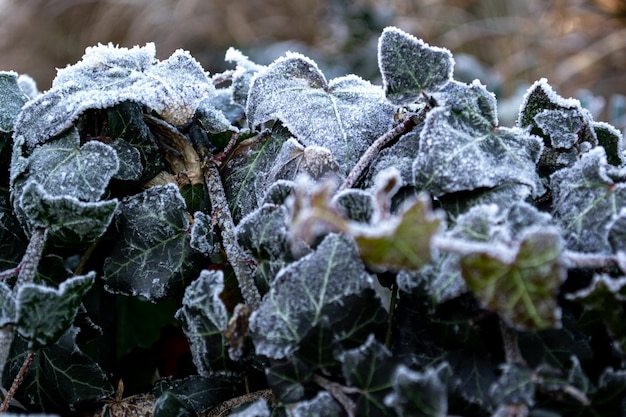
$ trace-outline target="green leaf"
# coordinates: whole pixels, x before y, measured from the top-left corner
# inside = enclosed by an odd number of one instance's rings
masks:
[[[220,295],[224,289],[224,279],[222,271],[216,271],[202,270],[199,277],[186,288],[183,300],[183,306],[176,314],[176,318],[182,323],[183,329],[191,345],[192,357],[200,375],[207,377],[223,375],[228,376],[239,370],[239,366],[229,358],[227,342],[224,333],[228,326],[228,313]]]
[[[378,43],[378,60],[386,96],[392,103],[400,105],[408,105],[418,100],[424,92],[433,92],[451,80],[454,66],[452,55],[447,49],[432,47],[417,38],[394,27],[384,29]]]
[[[621,132],[613,126],[607,123],[601,122],[593,122],[593,128],[598,140],[598,142],[605,150],[608,163],[615,166],[622,166],[626,161],[626,157],[624,153],[623,137]]]
[[[446,384],[441,379],[440,375],[448,366],[436,368],[428,368],[421,372],[416,372],[403,365],[401,365],[396,368],[393,380],[393,392],[389,394],[385,397],[385,404],[391,407],[400,415],[404,417],[444,417],[448,415],[448,401]]]
[[[334,417],[342,415],[342,408],[327,391],[320,391],[316,396],[309,400],[300,401],[289,408],[289,415],[295,417]]]
[[[188,122],[195,113],[200,101],[215,90],[205,71],[195,59],[187,52],[180,50],[175,51],[167,60],[159,61],[155,58],[156,50],[154,43],[148,43],[145,47],[121,48],[110,45],[101,45],[87,48],[82,60],[75,64],[59,70],[50,90],[30,101],[22,109],[15,122],[16,126],[15,135],[26,137],[26,146],[31,149],[66,130],[87,110],[107,108],[126,101],[134,101],[142,104],[155,111],[167,122],[177,127]]]
[[[68,246],[82,246],[92,243],[106,231],[112,220],[118,204],[117,199],[92,202],[84,202],[70,196],[51,196],[38,182],[29,182],[24,188],[19,200],[19,208],[27,218],[32,228],[43,227],[48,229],[47,239],[51,242]]]
[[[571,300],[577,301],[587,308],[600,312],[600,316],[618,347],[624,352],[626,352],[626,324],[623,319],[624,315],[624,309],[623,304],[626,299],[626,277],[614,278],[605,274],[596,274],[588,287],[582,289],[574,293],[567,294],[566,297]]]
[[[551,175],[550,182],[554,199],[553,208],[553,215],[560,226],[562,234],[568,249],[585,252],[613,253],[609,240],[610,227],[618,216],[622,207],[626,206],[626,184],[622,182],[617,182],[611,178],[610,174],[613,169],[608,163],[603,148],[597,147],[586,153],[571,167],[562,169]]]
[[[242,143],[237,149],[234,154],[220,169],[225,191],[234,222],[238,223],[243,217],[257,208],[266,190],[256,185],[259,183],[264,184],[264,175],[269,171],[285,139],[276,133],[266,138]]]
[[[367,273],[357,254],[354,244],[348,237],[332,234],[326,237],[314,252],[283,268],[276,277],[260,306],[252,315],[250,325],[251,333],[257,353],[276,359],[281,359],[293,351],[302,338],[322,317],[323,308],[329,304],[372,287],[372,279]]]
[[[110,180],[118,171],[120,167],[120,161],[115,150],[109,145],[95,141],[90,141],[80,147],[80,139],[76,130],[71,130],[67,135],[36,148],[28,158],[28,173],[25,181],[37,181],[50,194],[54,196],[67,196],[90,202],[100,200]]]
[[[67,332],[72,325],[83,297],[93,284],[95,279],[95,271],[85,275],[73,277],[65,281],[56,289],[37,284],[24,284],[18,288],[16,300],[17,314],[17,331],[28,340],[28,348],[33,352],[56,343],[61,336]]]
[[[194,417],[198,414],[186,403],[175,394],[166,390],[162,395],[158,397],[154,404],[154,407],[152,413],[152,417]]]
[[[361,155],[375,139],[390,129],[395,108],[385,101],[382,89],[354,75],[345,76],[327,82],[324,76],[313,61],[299,54],[290,53],[277,60],[255,78],[250,88],[247,104],[246,113],[253,128],[257,127],[270,120],[280,120],[299,141],[306,146],[316,145],[329,148],[345,175],[355,165]],[[293,103],[298,103],[298,109],[294,110]]]
[[[139,151],[142,165],[142,174],[138,180],[142,182],[151,179],[161,171],[164,167],[163,157],[160,149],[156,142],[152,133],[144,120],[142,108],[139,104],[129,101],[125,101],[106,110],[108,133],[112,139],[118,138],[122,139]],[[120,164],[124,164],[122,158],[120,158]]]
[[[429,112],[421,132],[419,152],[413,166],[416,186],[428,190],[437,196],[449,193],[496,187],[506,184],[520,184],[526,186],[535,195],[543,195],[543,189],[536,171],[536,165],[542,150],[542,143],[540,138],[533,136],[518,128],[510,128],[498,127],[494,118],[495,104],[487,98],[487,92],[484,86],[476,82],[468,86],[453,82],[447,93],[449,102]]]
[[[189,220],[184,201],[175,185],[169,184],[165,186],[155,186],[122,202],[116,216],[116,223],[120,238],[114,243],[111,255],[104,263],[104,281],[108,290],[117,293],[142,296],[152,301],[156,301],[174,296],[188,279],[197,274],[199,267],[196,261],[200,255],[190,247]]]
[[[534,376],[533,370],[518,364],[506,364],[501,366],[502,373],[500,377],[491,387],[490,391],[492,412],[500,407],[511,404],[524,404],[531,407],[535,404],[536,382]]]
[[[122,180],[137,180],[141,177],[143,170],[143,165],[141,159],[141,155],[138,150],[123,139],[117,139],[109,145],[116,151],[119,162],[119,168],[113,177],[114,178]]]
[[[169,392],[175,395],[180,399],[193,408],[198,414],[227,400],[233,398],[234,394],[234,388],[232,382],[216,378],[205,378],[197,375],[193,375],[181,380],[177,380],[161,379],[155,383],[153,394],[159,396],[164,393]]]
[[[430,198],[425,194],[421,194],[416,199],[406,204],[399,214],[379,221],[375,226],[363,229],[355,228],[351,233],[356,241],[361,258],[368,264],[375,267],[397,270],[403,268],[417,270],[431,261],[430,245],[432,236],[440,229],[442,222],[442,216],[433,212],[430,206]]]
[[[0,271],[16,267],[19,263],[26,248],[27,244],[27,240],[22,229],[14,215],[9,203],[9,198],[8,191],[0,190]]]
[[[356,415],[363,416],[394,416],[393,412],[385,403],[385,397],[392,392],[395,376],[396,363],[390,351],[371,336],[362,346],[346,351],[341,355],[342,371],[347,383],[351,386],[359,388],[361,392],[356,402]]]
[[[35,355],[34,359],[17,391],[16,398],[32,412],[42,411],[66,415],[70,414],[70,409],[77,404],[101,399],[113,394],[113,388],[109,382],[108,377],[98,365],[81,351],[75,342],[76,330],[72,329],[61,337],[57,343],[49,347],[39,350]],[[22,365],[27,354],[27,342],[18,336],[13,343],[11,354],[3,375],[3,385],[10,385]]]
[[[11,324],[15,324],[17,311],[15,299],[15,295],[10,287],[4,282],[0,282],[0,328],[6,325]]]
[[[518,245],[506,252],[486,251],[473,253],[462,257],[461,261],[462,275],[468,286],[483,305],[498,312],[518,328],[536,330],[560,326],[560,312],[556,297],[566,276],[566,268],[561,260],[562,244],[557,230],[545,229],[527,233]]]
[[[21,109],[28,100],[28,98],[21,89],[18,83],[18,74],[11,71],[0,71],[0,132],[10,133],[14,131],[14,123],[17,116]],[[1,145],[1,150],[4,144]]]
[[[272,261],[281,260],[291,261],[290,241],[287,228],[289,215],[285,206],[281,206],[270,204],[265,204],[256,210],[243,218],[237,227],[236,233],[239,244],[246,250],[250,252],[255,259]]]
[[[287,362],[276,364],[266,369],[267,382],[279,402],[284,403],[293,403],[303,399],[306,393],[306,386],[310,381],[313,375],[314,369],[296,357],[292,357]]]

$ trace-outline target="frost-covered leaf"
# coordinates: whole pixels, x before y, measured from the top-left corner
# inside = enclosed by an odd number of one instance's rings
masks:
[[[236,230],[238,242],[244,249],[250,252],[255,259],[272,261],[281,260],[291,260],[290,251],[290,244],[287,226],[289,217],[286,207],[282,205],[265,204],[242,219]]]
[[[579,139],[579,132],[583,127],[583,121],[579,113],[578,109],[546,109],[535,115],[534,120],[537,125],[549,139],[553,148],[559,148],[568,149],[573,147]]]
[[[452,77],[454,62],[450,51],[437,47],[432,47],[417,38],[394,27],[384,29],[378,43],[378,60],[386,96],[393,104],[404,105],[411,104],[421,97],[424,92],[431,92],[446,84]]]
[[[191,248],[189,230],[190,224],[184,201],[175,185],[169,184],[165,186],[155,186],[122,202],[116,214],[116,224],[119,236],[113,247],[111,255],[104,263],[104,279],[107,289],[113,292],[143,296],[153,301],[163,299],[175,294],[185,282],[197,273],[199,266],[193,261],[198,259],[199,254]]]
[[[296,357],[294,357],[286,362],[277,364],[266,369],[266,375],[268,383],[278,401],[282,403],[291,403],[299,401],[305,396],[306,390],[305,385],[310,382],[314,369]]]
[[[421,133],[419,152],[413,166],[413,170],[416,184],[438,196],[449,193],[496,187],[510,183],[526,185],[533,194],[543,194],[535,166],[541,153],[542,143],[540,139],[520,129],[499,127],[494,122],[495,105],[490,99],[484,86],[476,82],[466,87],[455,83],[448,93],[449,98],[461,97],[460,103],[453,101],[430,111]]]
[[[622,351],[626,351],[626,324],[623,319],[624,315],[624,309],[623,304],[626,299],[626,277],[613,278],[605,274],[596,274],[588,287],[582,289],[574,293],[565,295],[569,299],[579,302],[587,308],[600,312],[602,320],[616,343]]]
[[[240,144],[232,157],[221,167],[220,172],[223,179],[224,187],[234,221],[238,223],[243,217],[258,207],[260,199],[267,189],[257,190],[257,183],[265,184],[265,175],[270,169],[285,139],[279,135],[275,134]]]
[[[501,406],[517,404],[524,404],[530,407],[534,405],[535,401],[536,383],[534,376],[533,370],[518,364],[506,364],[501,367],[502,374],[499,379],[491,386],[490,391],[492,412]]]
[[[282,269],[275,279],[269,292],[265,296],[259,308],[251,317],[250,327],[257,354],[262,354],[279,360],[293,351],[299,341],[320,318],[324,307],[349,295],[361,292],[364,288],[372,288],[372,281],[360,260],[353,242],[348,237],[332,234],[325,238],[315,251]]]
[[[141,177],[137,180],[142,181],[149,180],[162,170],[164,165],[161,149],[159,148],[153,135],[144,120],[142,108],[139,104],[129,101],[125,101],[106,110],[108,134],[113,138],[122,139],[139,151],[143,168]],[[120,164],[134,164],[134,162],[124,162],[120,160]]]
[[[561,260],[562,244],[558,231],[551,229],[529,231],[516,247],[495,249],[469,254],[461,258],[462,275],[468,286],[485,306],[496,311],[519,328],[535,330],[560,326],[561,313],[557,300],[558,291],[566,276],[566,268]]]
[[[166,392],[170,392],[176,395],[180,399],[193,408],[198,414],[214,406],[233,397],[234,393],[234,388],[231,381],[227,381],[217,378],[205,378],[197,375],[193,375],[181,380],[172,380],[164,378],[155,383],[152,393],[157,397]]]
[[[267,401],[263,398],[261,398],[248,405],[245,405],[241,407],[238,407],[236,411],[230,414],[229,413],[229,417],[271,417],[271,412],[268,406]]]
[[[56,289],[37,284],[24,284],[18,288],[16,300],[17,312],[17,331],[28,340],[29,350],[35,351],[53,344],[57,342],[59,338],[69,330],[77,313],[83,297],[93,284],[95,279],[95,271],[86,275],[73,277],[65,281]]]
[[[0,328],[1,328],[8,324],[16,324],[16,314],[17,312],[15,299],[15,295],[10,287],[4,282],[0,282]]]
[[[167,391],[157,398],[154,404],[151,417],[193,417],[197,415],[193,409],[174,393]]]
[[[161,61],[155,60],[156,50],[152,42],[143,47],[121,48],[110,45],[100,45],[87,48],[82,60],[75,64],[59,70],[51,89],[28,103],[22,110],[16,120],[16,135],[22,135],[27,138],[26,145],[31,149],[64,131],[72,125],[82,113],[89,109],[103,109],[127,101],[132,101],[143,104],[156,112],[167,122],[176,126],[183,125],[194,115],[201,100],[214,91],[213,85],[205,72],[199,64],[188,52],[177,50],[167,60]]]
[[[417,372],[410,369],[403,365],[401,365],[396,368],[393,380],[393,392],[389,394],[385,397],[385,404],[395,409],[398,414],[404,417],[443,417],[447,416],[448,407],[447,388],[445,382],[441,380],[440,375],[443,369],[428,368],[421,372]]]
[[[396,364],[391,352],[371,336],[362,346],[344,352],[341,357],[343,375],[349,385],[360,389],[361,393],[356,401],[356,415],[363,416],[394,416],[393,412],[385,403],[385,397],[392,392],[395,374]]]
[[[611,247],[608,240],[609,230],[613,222],[619,214],[622,207],[626,206],[626,185],[620,182],[616,183],[608,174],[609,165],[603,148],[597,147],[583,155],[579,161],[571,167],[562,169],[551,176],[550,181],[554,200],[553,205],[553,216],[561,227],[562,234],[568,248],[574,250],[585,252],[596,252],[611,253]]]
[[[599,143],[605,150],[608,163],[615,166],[622,166],[626,161],[626,157],[624,153],[624,149],[623,136],[621,132],[613,126],[607,123],[601,122],[593,122],[592,126],[597,137]]]
[[[195,120],[201,125],[204,130],[211,134],[218,134],[224,132],[235,132],[239,130],[231,124],[222,111],[214,106],[210,98],[206,98],[199,103],[195,116]]]
[[[14,131],[14,121],[21,109],[28,100],[28,98],[21,89],[18,83],[18,74],[10,71],[0,71],[0,132],[8,133]]]
[[[138,150],[123,139],[118,139],[113,142],[110,145],[116,152],[119,162],[119,168],[113,177],[122,180],[137,180],[141,177],[143,170],[143,165],[141,159],[141,154]]]
[[[70,196],[51,196],[38,182],[29,182],[24,188],[19,200],[19,209],[23,212],[32,228],[43,227],[48,229],[48,239],[52,239],[57,243],[61,243],[69,245],[81,245],[93,242],[105,232],[112,220],[118,204],[117,199],[92,202],[84,202]]]
[[[335,417],[341,415],[342,411],[342,407],[337,403],[327,391],[320,391],[316,396],[309,400],[303,400],[287,408],[287,413],[289,417]]]
[[[80,139],[76,130],[72,130],[69,134],[36,148],[28,158],[28,181],[37,181],[51,196],[66,196],[89,202],[96,201],[102,196],[110,180],[118,171],[120,167],[120,161],[114,148],[106,144],[96,141],[90,141],[80,147]]]
[[[99,365],[81,351],[75,341],[77,331],[73,329],[62,336],[56,344],[39,350],[35,356],[22,381],[16,394],[16,398],[32,412],[42,411],[58,413],[62,415],[68,415],[75,405],[101,399],[113,394],[113,389],[106,374]],[[12,346],[12,351],[2,377],[4,386],[9,386],[22,366],[27,352],[27,342],[17,336]]]
[[[343,173],[347,173],[371,143],[390,128],[394,109],[385,99],[382,89],[354,75],[350,75],[335,79],[328,82],[315,63],[302,55],[292,53],[276,61],[254,79],[248,98],[246,112],[252,126],[257,127],[269,120],[280,120],[299,141],[306,146],[316,145],[330,149]],[[293,103],[299,103],[295,109]]]
[[[418,154],[421,129],[424,124],[421,124],[406,134],[400,137],[397,142],[388,147],[381,150],[373,159],[370,165],[365,182],[365,186],[372,186],[377,175],[386,169],[393,167],[399,171],[401,176],[402,182],[405,186],[414,186],[413,163]]]
[[[229,62],[236,63],[236,68],[232,76],[232,101],[244,107],[246,106],[246,102],[248,97],[248,93],[254,76],[258,73],[264,71],[266,67],[253,62],[246,56],[238,50],[232,47],[227,50],[225,57],[225,61]]]
[[[228,325],[228,314],[220,295],[224,289],[224,280],[222,271],[213,271],[203,270],[198,278],[186,288],[183,300],[183,307],[176,313],[176,317],[182,324],[184,332],[190,342],[192,357],[200,375],[207,377],[224,374],[228,375],[229,371],[233,369],[233,364],[228,355],[224,333]]]
[[[449,393],[452,398],[460,398],[465,402],[469,404],[481,407],[485,407],[491,400],[490,388],[497,380],[499,376],[498,367],[498,362],[492,358],[485,355],[480,352],[475,352],[464,350],[458,351],[450,352],[446,355],[446,359],[450,364],[453,373],[452,377],[458,383],[453,385],[451,392]]]
[[[214,228],[211,217],[210,215],[198,211],[194,213],[194,221],[191,230],[190,238],[191,236],[190,244],[192,248],[199,252],[209,256],[213,256],[220,253],[220,248],[219,237]]]
[[[338,206],[343,215],[347,218],[354,221],[364,223],[370,223],[376,212],[376,206],[373,194],[370,192],[364,190],[351,188],[337,193],[333,198],[333,203]]]
[[[398,214],[380,221],[370,227],[364,228],[355,227],[349,232],[355,239],[361,258],[370,265],[395,270],[404,268],[416,270],[431,261],[431,255],[430,244],[432,236],[441,228],[442,216],[433,212],[430,206],[430,199],[426,194],[422,194],[414,200],[408,203]]]
[[[18,221],[15,217],[10,206],[8,191],[0,190],[0,271],[12,268],[18,265],[27,246],[27,239]]]

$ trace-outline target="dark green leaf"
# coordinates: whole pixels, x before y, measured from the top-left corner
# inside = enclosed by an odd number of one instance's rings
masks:
[[[243,405],[238,407],[235,411],[228,416],[230,417],[271,417],[271,412],[268,406],[267,402],[263,397],[251,403]]]
[[[593,128],[599,143],[605,150],[608,163],[615,166],[621,166],[626,162],[626,158],[624,154],[624,149],[622,133],[612,125],[602,122],[593,122]]]
[[[222,375],[228,376],[237,370],[237,365],[229,359],[227,342],[224,333],[228,326],[228,313],[220,297],[224,287],[224,280],[222,271],[213,271],[203,270],[198,278],[187,287],[183,300],[183,306],[176,314],[176,318],[182,323],[183,329],[190,343],[193,360],[200,375],[207,377]]]
[[[473,352],[463,351],[457,351],[445,356],[453,371],[453,376],[459,383],[453,387],[453,392],[450,393],[451,397],[456,397],[461,399],[465,403],[485,408],[490,402],[491,397],[490,388],[497,380],[499,376],[497,361],[484,355]]]
[[[4,282],[0,282],[0,328],[6,325],[11,324],[16,324],[16,319],[17,309],[16,307],[15,296],[11,288]]]
[[[24,379],[15,397],[32,412],[42,411],[49,412],[55,412],[65,415],[69,414],[70,408],[78,403],[98,400],[113,394],[113,389],[108,380],[107,376],[95,362],[83,353],[75,343],[76,330],[72,329],[59,340],[56,344],[38,351],[35,355],[34,360],[25,375]],[[3,385],[9,386],[22,365],[27,353],[27,342],[17,336],[12,347],[12,351],[3,376]]]
[[[431,92],[446,84],[452,77],[454,62],[451,52],[442,48],[432,47],[420,40],[394,27],[389,27],[383,31],[378,44],[378,60],[386,96],[393,104],[404,105],[411,104],[421,97],[424,92]]]
[[[225,61],[237,64],[234,74],[232,76],[232,101],[240,105],[245,107],[251,83],[254,76],[266,68],[253,62],[246,56],[236,49],[231,47],[226,51]]]
[[[27,245],[27,240],[25,235],[9,204],[9,197],[8,192],[4,190],[0,190],[0,271],[15,267],[20,261]]]
[[[195,417],[197,414],[191,407],[172,392],[167,391],[158,397],[154,404],[152,415],[152,417]]]
[[[184,186],[180,190],[180,192],[185,201],[189,213],[195,213],[199,211],[206,213],[211,213],[210,199],[209,199],[205,184],[189,184]]]
[[[446,417],[448,409],[446,384],[442,379],[440,375],[446,369],[447,365],[437,368],[428,368],[422,372],[416,372],[400,364],[396,369],[393,379],[393,392],[387,395],[385,399],[385,404],[393,408],[400,416],[407,417]]]
[[[372,287],[372,278],[366,273],[363,265],[358,256],[353,242],[348,237],[332,234],[326,237],[314,252],[292,263],[282,270],[275,279],[269,292],[264,298],[259,309],[255,311],[251,318],[250,328],[257,354],[262,354],[272,358],[280,359],[292,352],[305,334],[322,317],[323,309],[326,305],[340,300],[350,295]]]
[[[390,352],[372,336],[362,346],[344,352],[341,357],[343,375],[349,385],[359,388],[361,392],[356,402],[356,414],[360,416],[394,416],[393,411],[386,406],[385,397],[392,392],[395,376],[396,363]]]
[[[38,182],[29,182],[24,188],[19,200],[19,209],[23,211],[33,228],[38,227],[48,228],[48,241],[69,246],[85,245],[93,242],[105,232],[112,220],[118,204],[117,199],[92,202],[84,202],[70,196],[54,196],[46,192],[44,188]]]
[[[327,391],[320,391],[315,397],[309,400],[303,400],[293,405],[289,410],[290,416],[297,417],[336,417],[342,415],[342,408],[332,397]]]
[[[504,405],[523,404],[532,407],[535,403],[536,384],[533,371],[526,367],[516,364],[506,364],[501,367],[502,373],[500,377],[491,387],[490,391],[492,411],[493,411]]]
[[[18,83],[18,74],[14,72],[0,71],[0,132],[8,133],[14,131],[14,121],[24,104],[27,102],[28,98],[21,89]],[[0,149],[4,146],[1,143]]]
[[[125,200],[120,206],[115,218],[120,239],[115,242],[111,255],[104,263],[104,280],[109,291],[126,294],[139,295],[153,301],[173,296],[189,278],[196,275],[199,266],[194,261],[200,255],[190,247],[189,220],[184,201],[175,185],[169,184],[165,186],[156,186]]]
[[[481,303],[496,311],[519,328],[535,330],[559,326],[560,322],[560,310],[556,298],[566,275],[566,269],[561,259],[562,244],[558,231],[547,229],[527,233],[518,246],[501,253],[484,251],[467,255],[461,258],[462,275],[469,287]]]
[[[295,356],[286,362],[277,364],[272,366],[266,370],[267,381],[278,401],[285,403],[291,403],[296,402],[302,399],[306,393],[306,389],[305,385],[310,382],[314,369],[310,366],[306,364]]]
[[[291,261],[290,250],[290,242],[287,227],[289,216],[286,207],[269,204],[265,204],[256,210],[243,218],[237,227],[236,233],[239,244],[246,250],[250,252],[255,259],[272,261],[281,260]]]
[[[252,84],[248,98],[246,113],[252,126],[257,127],[270,120],[280,120],[299,141],[306,146],[316,145],[328,148],[345,174],[354,166],[360,156],[375,139],[387,131],[391,126],[394,107],[385,101],[382,89],[354,75],[345,76],[328,82],[315,63],[302,55],[292,53],[277,60],[255,78]],[[298,103],[298,110],[294,110],[293,103]]]
[[[598,147],[582,155],[578,162],[571,167],[562,169],[551,176],[550,181],[554,199],[553,208],[553,216],[561,227],[561,232],[569,249],[584,252],[596,252],[611,253],[611,248],[608,238],[610,225],[620,213],[621,207],[626,206],[626,183],[616,183],[608,174],[609,167],[603,147]]]
[[[209,256],[217,256],[220,252],[220,243],[219,236],[213,225],[211,217],[203,212],[194,212],[194,220],[191,231],[191,237],[190,244],[192,248],[199,252]]]
[[[56,343],[60,337],[68,331],[73,322],[84,295],[91,287],[95,279],[95,271],[86,275],[73,277],[65,281],[56,289],[37,284],[24,284],[18,288],[16,301],[17,311],[17,331],[29,341],[29,350],[36,351]]]
[[[234,388],[232,382],[223,380],[216,378],[205,378],[200,376],[194,375],[181,380],[174,380],[162,379],[156,382],[152,393],[158,396],[164,393],[169,392],[175,395],[180,399],[193,408],[194,411],[199,414],[204,411],[216,405],[233,397],[234,393]]]
[[[141,155],[138,150],[123,139],[117,139],[109,145],[116,151],[119,162],[119,168],[113,177],[114,178],[122,180],[137,180],[141,177],[143,170],[143,165],[141,159]]]

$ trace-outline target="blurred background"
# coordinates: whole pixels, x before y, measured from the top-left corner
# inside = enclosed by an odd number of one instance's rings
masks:
[[[211,74],[228,69],[222,58],[229,45],[238,48],[258,63],[267,64],[288,50],[301,52],[313,58],[330,78],[348,73],[355,73],[374,82],[379,82],[376,54],[377,39],[384,26],[395,25],[434,46],[446,47],[452,51],[457,62],[454,76],[466,82],[478,78],[499,96],[501,108],[501,124],[513,123],[522,95],[530,83],[545,76],[560,95],[578,97],[599,119],[609,121],[623,130],[626,126],[626,0],[224,0],[0,0],[0,70],[13,70],[33,76],[41,90],[49,89],[57,69],[80,60],[86,46],[110,42],[124,46],[142,45],[151,41],[156,42],[158,58],[165,59],[177,48],[187,49]]]

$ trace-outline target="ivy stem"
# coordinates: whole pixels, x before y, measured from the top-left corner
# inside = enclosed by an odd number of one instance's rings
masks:
[[[24,284],[33,282],[39,262],[42,256],[46,233],[46,228],[38,228],[33,231],[28,245],[21,261],[17,281],[14,288],[15,291]]]
[[[356,404],[348,397],[347,393],[360,393],[361,391],[356,388],[347,387],[327,379],[318,374],[314,374],[312,378],[313,382],[314,382],[323,388],[338,402],[342,405],[349,417],[355,417]]]
[[[421,122],[430,109],[430,105],[425,105],[417,114],[413,114],[396,126],[375,140],[363,154],[340,187],[339,191],[353,187],[355,183],[369,165],[375,156],[386,146],[392,141],[411,130]]]
[[[0,413],[4,413],[7,411],[11,401],[22,382],[25,374],[33,361],[35,356],[35,352],[30,352],[26,357],[18,373],[13,381],[11,386],[0,408]]]
[[[260,303],[261,297],[252,277],[252,271],[250,266],[243,251],[239,245],[235,233],[235,227],[229,207],[217,165],[209,158],[205,158],[204,176],[214,216],[218,223],[221,233],[224,250],[237,278],[242,295],[246,303],[253,311],[257,309]]]

